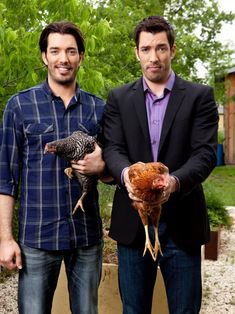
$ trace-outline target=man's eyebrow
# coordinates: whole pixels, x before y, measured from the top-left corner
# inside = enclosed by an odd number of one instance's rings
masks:
[[[67,47],[66,50],[77,50],[77,47],[73,46],[69,47]],[[52,46],[47,49],[60,49],[60,47],[56,46]]]
[[[58,49],[60,48],[56,46],[53,46],[49,47],[49,49]]]
[[[139,46],[139,48],[147,48],[151,46],[149,45],[143,45]]]

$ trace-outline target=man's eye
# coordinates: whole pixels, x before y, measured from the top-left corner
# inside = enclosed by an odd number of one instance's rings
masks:
[[[77,51],[75,50],[70,50],[67,52],[71,55],[76,55],[77,53]]]
[[[141,48],[141,52],[148,52],[149,49],[147,48]]]
[[[158,49],[157,50],[161,52],[164,52],[168,49],[165,47],[158,47]]]

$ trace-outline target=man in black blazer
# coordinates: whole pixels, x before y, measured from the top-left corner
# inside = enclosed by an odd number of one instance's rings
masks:
[[[208,177],[216,164],[216,155],[218,114],[212,88],[183,80],[174,73],[171,68],[171,62],[176,52],[174,31],[171,25],[163,17],[155,16],[144,19],[138,24],[135,30],[136,56],[141,65],[143,76],[137,81],[112,90],[109,94],[104,117],[105,125],[104,129],[105,141],[104,156],[108,169],[118,184],[114,197],[109,236],[118,242],[119,284],[123,307],[123,314],[151,314],[152,297],[158,266],[160,266],[165,283],[170,314],[199,313],[201,304],[201,245],[209,241],[209,226],[205,200],[201,183]],[[137,211],[131,205],[132,200],[135,196],[129,181],[128,172],[128,167],[139,161],[146,162],[159,161],[165,164],[169,169],[170,173],[168,185],[165,191],[166,199],[163,205],[159,229],[159,233],[163,256],[159,256],[156,263],[148,252],[143,258],[144,239],[144,229]],[[151,225],[148,230],[153,238],[154,233]]]

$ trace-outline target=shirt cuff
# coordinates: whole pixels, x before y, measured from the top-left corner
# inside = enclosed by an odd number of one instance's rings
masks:
[[[125,185],[124,180],[124,171],[129,167],[126,167],[122,170],[121,175],[121,181],[122,185]]]
[[[176,192],[180,191],[180,183],[179,178],[173,175],[171,176],[174,177],[176,184]]]

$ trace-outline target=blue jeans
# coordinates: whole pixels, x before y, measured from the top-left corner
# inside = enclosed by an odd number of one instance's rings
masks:
[[[159,236],[163,252],[163,256],[159,258],[157,262],[154,262],[148,251],[143,258],[143,248],[139,249],[118,244],[119,280],[119,285],[120,293],[123,305],[123,314],[151,314],[153,291],[157,274],[157,268],[159,263],[165,284],[168,302],[169,314],[198,314],[200,310],[202,289],[201,284],[201,251],[199,246],[197,253],[193,255],[188,254],[184,251],[178,248],[171,239],[167,236],[165,224],[159,224]],[[150,238],[154,239],[153,231],[150,227]]]
[[[53,296],[56,288],[61,266],[62,260],[64,261],[68,282],[69,298],[71,312],[75,314],[98,314],[98,288],[101,276],[102,260],[102,253],[103,243],[90,247],[78,248],[73,250],[63,251],[47,251],[36,249],[21,245],[23,261],[23,269],[19,271],[18,300],[19,314],[51,314]]]

